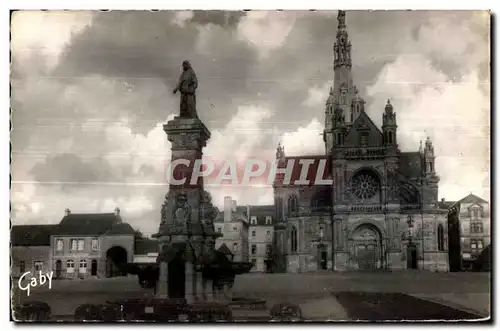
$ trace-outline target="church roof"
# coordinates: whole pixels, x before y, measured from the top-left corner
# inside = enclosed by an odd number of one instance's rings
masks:
[[[362,111],[358,118],[355,120],[345,138],[344,143],[345,147],[359,147],[360,136],[362,131],[366,131],[368,135],[367,140],[367,147],[377,147],[382,145],[382,133],[378,127],[374,123],[371,119],[366,112]]]

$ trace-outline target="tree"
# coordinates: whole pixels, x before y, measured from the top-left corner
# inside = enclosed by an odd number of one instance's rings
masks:
[[[137,229],[135,230],[134,231],[134,239],[136,240],[140,239],[144,239],[144,234],[143,236],[142,232]]]

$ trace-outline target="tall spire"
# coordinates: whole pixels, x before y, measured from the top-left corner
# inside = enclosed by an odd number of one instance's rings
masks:
[[[337,19],[338,23],[337,35],[336,36],[336,41],[334,45],[334,56],[335,54],[334,68],[341,66],[346,66],[351,67],[351,44],[348,38],[347,28],[345,23],[346,11],[339,10]]]

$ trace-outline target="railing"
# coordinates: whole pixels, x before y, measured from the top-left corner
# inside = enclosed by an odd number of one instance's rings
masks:
[[[421,205],[419,204],[411,204],[409,205],[401,205],[400,208],[403,211],[408,211],[419,210],[421,209]]]
[[[353,205],[349,206],[349,212],[369,213],[381,213],[383,210],[383,206],[381,205]]]
[[[350,158],[376,158],[381,157],[385,155],[385,148],[375,147],[367,147],[365,148],[348,148],[344,150],[344,153],[345,157]]]

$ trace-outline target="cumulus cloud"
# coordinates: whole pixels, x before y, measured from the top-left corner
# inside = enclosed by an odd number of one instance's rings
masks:
[[[272,50],[280,47],[285,41],[294,25],[296,14],[295,12],[271,11],[251,11],[243,18],[238,26],[238,32],[243,40],[247,41],[255,46],[258,50],[261,57],[267,57]]]

